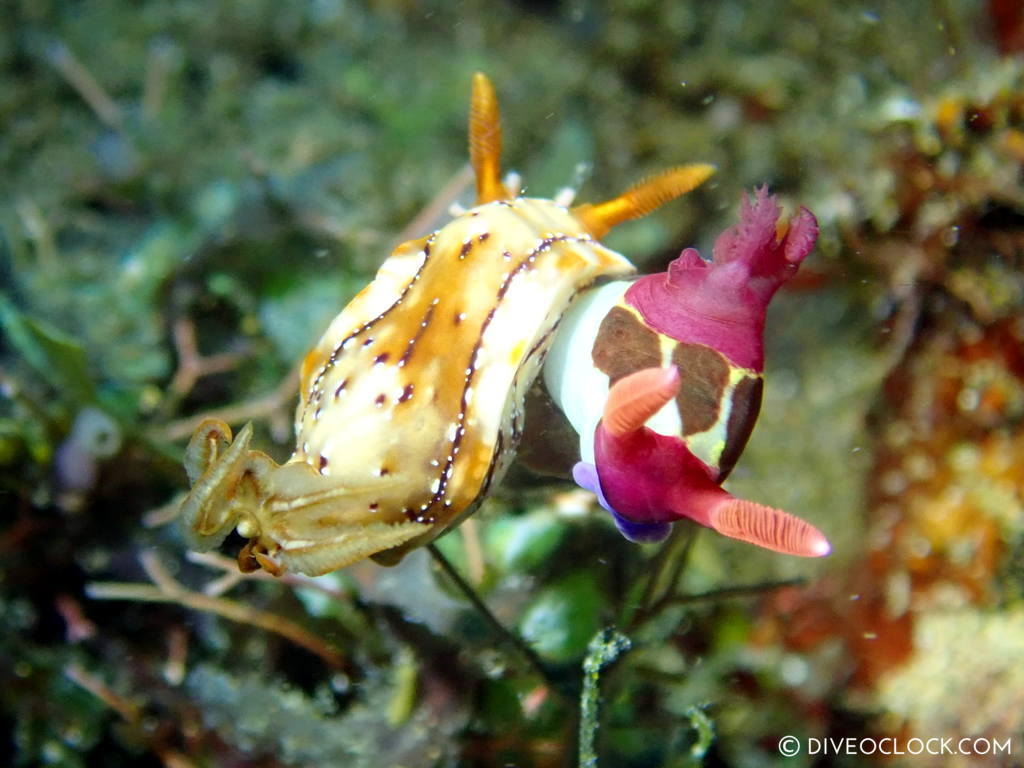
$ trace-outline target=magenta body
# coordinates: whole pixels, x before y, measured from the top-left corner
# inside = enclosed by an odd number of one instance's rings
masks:
[[[801,208],[786,226],[779,227],[780,207],[763,186],[742,202],[739,223],[722,234],[715,243],[711,262],[703,260],[695,249],[685,249],[665,272],[640,278],[625,292],[625,302],[650,329],[679,343],[694,360],[713,359],[717,368],[759,377],[763,369],[765,312],[774,293],[794,274],[815,243],[818,232],[816,220],[808,210]],[[607,428],[608,410],[594,433],[596,467],[579,464],[575,473],[577,482],[597,492],[602,504],[612,513],[621,531],[629,538],[642,541],[665,537],[670,523],[684,517],[731,535],[785,551],[790,550],[758,540],[768,534],[740,531],[744,526],[763,527],[756,516],[760,509],[812,527],[783,512],[733,498],[719,485],[730,468],[708,464],[691,451],[684,435],[665,435],[640,424],[623,435]],[[747,431],[740,431],[738,451],[742,450],[760,404],[760,379]],[[809,551],[793,554],[821,554],[828,546],[819,532]],[[612,386],[628,389],[638,377],[624,377]],[[675,399],[691,397],[684,384]],[[736,393],[724,386],[722,398]],[[712,401],[708,409],[722,406]]]

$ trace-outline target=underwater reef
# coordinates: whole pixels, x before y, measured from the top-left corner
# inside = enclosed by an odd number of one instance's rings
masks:
[[[0,713],[4,752],[16,766],[620,766],[915,765],[1019,765],[1024,749],[1024,19],[1016,2],[951,0],[831,4],[791,0],[700,3],[470,2],[87,2],[11,0],[0,28],[0,168]],[[515,464],[475,515],[436,542],[440,560],[420,548],[392,568],[364,561],[322,577],[239,572],[234,534],[219,553],[190,552],[175,515],[189,485],[182,461],[188,438],[205,417],[254,426],[253,446],[280,461],[292,450],[299,361],[395,246],[443,224],[450,204],[473,201],[466,155],[466,98],[474,71],[486,72],[501,95],[505,167],[521,171],[528,196],[551,197],[571,185],[583,200],[602,200],[661,169],[686,163],[715,163],[716,176],[686,197],[611,233],[606,241],[646,273],[660,272],[687,247],[710,255],[715,238],[737,221],[743,193],[767,184],[789,217],[804,206],[818,218],[819,242],[768,310],[762,415],[726,489],[806,518],[829,537],[833,554],[812,561],[757,549],[679,521],[663,544],[626,542],[591,493]],[[870,742],[965,738],[977,753],[866,754]],[[855,741],[854,753],[822,754],[828,739]],[[796,755],[782,752],[785,736],[799,740]],[[470,585],[488,613],[465,598]]]

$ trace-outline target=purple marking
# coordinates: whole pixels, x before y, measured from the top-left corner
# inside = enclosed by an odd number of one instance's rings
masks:
[[[618,529],[623,536],[633,543],[659,542],[667,537],[671,529],[671,523],[649,523],[635,522],[621,516],[609,504],[602,491],[595,465],[582,461],[575,464],[572,471],[574,481],[583,488],[595,493],[601,506],[611,514]]]

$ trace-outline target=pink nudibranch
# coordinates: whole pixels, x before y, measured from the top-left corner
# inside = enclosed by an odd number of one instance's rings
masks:
[[[817,224],[812,213],[802,208],[786,226],[778,226],[780,209],[764,187],[743,201],[739,223],[716,240],[712,262],[705,262],[694,249],[686,249],[665,273],[643,277],[625,291],[623,309],[638,313],[645,326],[690,352],[658,367],[644,367],[614,376],[594,438],[594,464],[581,462],[573,469],[577,483],[595,492],[626,538],[639,541],[663,539],[671,523],[685,517],[726,535],[772,550],[800,556],[824,556],[831,551],[825,535],[809,523],[786,512],[732,496],[720,486],[745,443],[759,408],[765,310],[776,290],[793,275],[816,241]],[[663,434],[646,425],[650,418],[675,400],[684,422],[676,434]],[[709,453],[704,435],[718,434],[724,445],[717,454]],[[721,382],[717,390],[705,386],[711,371]],[[595,345],[595,360],[614,356]],[[676,364],[696,360],[697,372]],[[708,425],[702,434],[693,424],[703,419]],[[718,400],[707,395],[719,391]]]
[[[678,394],[679,375],[675,368],[643,370],[621,380],[614,386],[607,402],[605,417],[596,432],[595,454],[603,496],[616,517],[634,523],[662,525],[685,517],[728,536],[779,552],[802,556],[824,556],[831,551],[825,536],[812,525],[786,512],[750,501],[735,498],[716,483],[707,467],[688,450],[682,441],[655,432],[643,425],[646,419]]]

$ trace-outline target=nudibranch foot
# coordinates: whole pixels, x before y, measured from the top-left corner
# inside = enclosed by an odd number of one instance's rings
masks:
[[[612,518],[617,528],[624,538],[634,543],[657,543],[665,540],[672,531],[672,523],[637,523],[619,515],[611,509]]]

